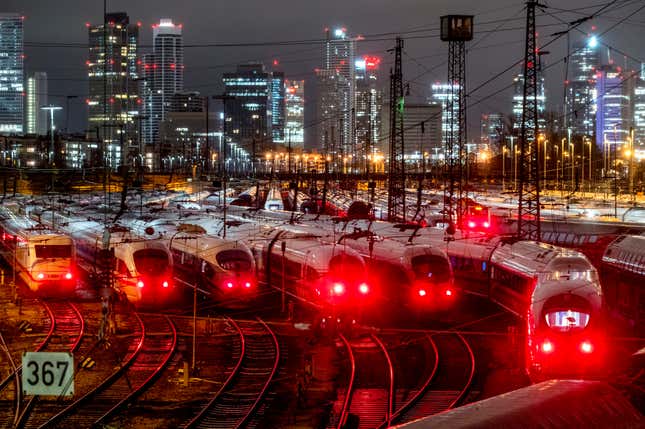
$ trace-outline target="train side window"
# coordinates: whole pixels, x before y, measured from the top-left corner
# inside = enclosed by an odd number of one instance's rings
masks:
[[[129,277],[130,275],[129,271],[126,264],[122,259],[116,258],[116,269],[117,273],[121,276]]]
[[[593,235],[589,237],[589,243],[592,244],[597,242],[598,237],[597,235]]]

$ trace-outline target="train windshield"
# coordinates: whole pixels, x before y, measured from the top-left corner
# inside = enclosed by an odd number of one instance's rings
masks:
[[[158,275],[162,273],[167,269],[169,260],[167,253],[160,249],[143,249],[134,252],[133,257],[135,266],[138,273],[146,275]]]
[[[72,254],[72,245],[35,245],[36,258],[41,259],[67,258],[71,258]]]
[[[246,252],[238,249],[232,249],[230,250],[225,250],[217,253],[216,258],[218,264],[225,270],[239,272],[246,271],[250,271],[252,267],[251,258]]]
[[[545,317],[547,325],[551,328],[561,331],[567,331],[575,329],[583,329],[588,325],[590,317],[589,313],[569,310],[564,311],[556,311],[548,312]]]
[[[579,271],[573,271],[569,270],[559,271],[556,270],[543,274],[543,279],[547,281],[569,281],[584,280],[590,282],[594,282],[598,281],[598,276],[597,271],[593,270]]]
[[[424,280],[436,283],[440,283],[449,281],[451,276],[449,261],[440,256],[434,255],[421,255],[413,257],[411,263],[417,280]]]

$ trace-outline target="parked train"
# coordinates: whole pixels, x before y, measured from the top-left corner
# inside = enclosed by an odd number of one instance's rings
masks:
[[[645,325],[645,236],[631,235],[623,235],[615,239],[605,250],[600,268],[601,278],[607,304],[610,311],[619,318],[632,333],[640,335]]]
[[[79,267],[85,271],[91,279],[100,279],[101,271],[106,264],[106,260],[113,259],[113,264],[109,269],[114,289],[129,301],[138,306],[155,307],[164,306],[172,303],[175,297],[174,290],[172,256],[163,242],[138,235],[126,227],[117,224],[106,227],[100,222],[65,215],[47,210],[43,211],[32,211],[32,216],[71,237],[75,242]],[[105,251],[109,251],[114,258],[106,258]]]
[[[486,296],[524,320],[526,331],[526,367],[535,378],[554,375],[566,375],[582,373],[595,373],[602,368],[605,352],[605,324],[604,301],[597,271],[584,255],[579,252],[533,241],[521,241],[483,237],[472,239],[458,239],[448,242],[446,247],[457,275],[463,279],[467,289],[471,292]]]
[[[3,250],[2,254],[8,264],[12,266],[19,278],[33,291],[44,296],[68,296],[74,294],[77,280],[76,271],[76,255],[72,239],[67,235],[58,233],[27,218],[12,213],[4,208],[0,208],[0,237]]]
[[[198,225],[183,222],[172,218],[136,219],[129,221],[129,225],[139,233],[162,240],[172,252],[176,274],[186,285],[195,285],[204,292],[210,295],[217,301],[228,306],[235,306],[257,296],[257,280],[255,274],[255,262],[252,253],[244,243],[238,240],[232,240],[206,234],[206,230]]]

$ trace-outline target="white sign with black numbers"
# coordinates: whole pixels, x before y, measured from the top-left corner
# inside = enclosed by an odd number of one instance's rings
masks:
[[[22,358],[22,389],[24,395],[72,396],[74,393],[74,361],[72,353],[60,352],[25,352]]]

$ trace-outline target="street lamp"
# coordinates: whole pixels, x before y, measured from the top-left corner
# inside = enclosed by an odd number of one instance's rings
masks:
[[[505,191],[505,161],[507,150],[507,149],[506,145],[503,145],[502,150],[502,192]]]
[[[575,189],[575,170],[574,172],[575,164],[575,145],[570,140],[569,144],[571,156],[571,193],[573,193]]]
[[[590,194],[592,190],[592,142],[590,138],[585,138],[585,142],[589,147],[589,168],[588,173],[589,189]],[[583,154],[584,152],[584,147],[583,149]],[[583,167],[584,169],[584,164]]]
[[[51,168],[53,161],[52,151],[54,150],[54,132],[55,128],[54,123],[54,111],[62,110],[62,107],[58,106],[51,105],[47,106],[42,106],[40,110],[45,110],[50,112],[50,137],[51,135],[50,144],[47,154],[48,163]]]

